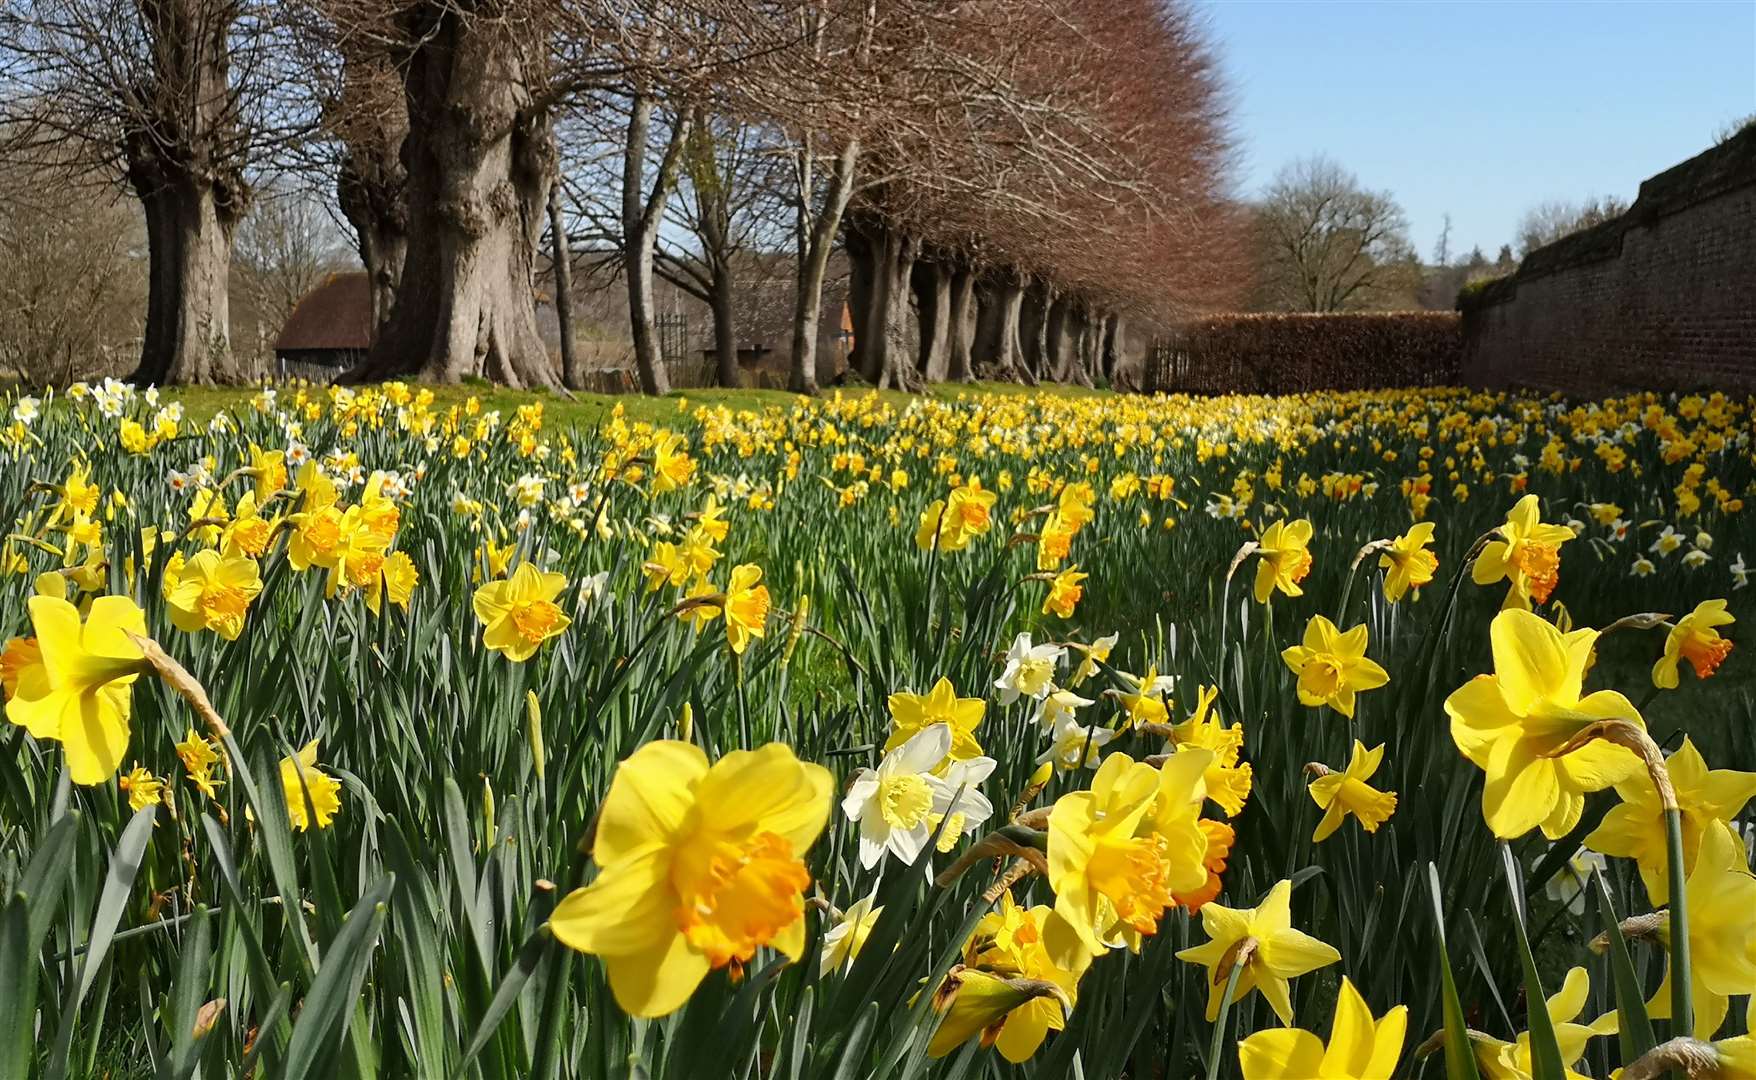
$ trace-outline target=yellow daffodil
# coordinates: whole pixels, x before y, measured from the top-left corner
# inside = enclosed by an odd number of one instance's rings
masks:
[[[549,921],[556,938],[572,948],[602,957],[617,1004],[634,1017],[659,1017],[680,1008],[712,969],[745,964],[766,944],[795,961],[806,945],[803,892],[812,881],[802,857],[823,829],[829,815],[833,781],[826,768],[799,761],[790,748],[777,742],[753,751],[735,750],[710,766],[705,754],[692,744],[662,740],[643,746],[619,765],[599,815],[592,856],[599,869],[594,881],[563,899]]]
[[[1658,794],[1647,771],[1639,770],[1615,786],[1621,802],[1607,813],[1598,827],[1583,840],[1586,847],[1606,855],[1636,859],[1651,902],[1662,906],[1668,899],[1666,824]],[[1666,762],[1681,813],[1685,871],[1693,871],[1704,832],[1715,821],[1730,822],[1756,794],[1756,772],[1711,769],[1688,737]]]
[[[1732,650],[1732,642],[1720,634],[1717,628],[1733,623],[1735,619],[1727,610],[1727,602],[1723,599],[1713,599],[1703,602],[1676,622],[1667,635],[1663,655],[1653,666],[1652,679],[1656,688],[1675,689],[1679,683],[1679,665],[1684,659],[1689,662],[1698,680],[1711,677]]]
[[[565,575],[538,571],[529,561],[519,564],[510,578],[485,584],[476,590],[473,600],[475,614],[484,627],[483,642],[487,648],[517,663],[526,660],[545,642],[563,632],[572,620],[554,602],[566,585]]]
[[[729,644],[734,653],[742,655],[751,639],[764,637],[766,622],[770,606],[770,597],[766,586],[761,584],[762,570],[753,564],[741,564],[733,569],[723,605]]]
[[[1490,628],[1495,674],[1477,676],[1449,696],[1444,704],[1458,750],[1486,773],[1482,810],[1489,827],[1501,839],[1514,839],[1540,825],[1548,838],[1557,840],[1572,829],[1583,811],[1584,795],[1625,781],[1643,766],[1629,749],[1596,739],[1562,756],[1556,756],[1575,735],[1597,720],[1619,720],[1644,728],[1644,722],[1635,706],[1619,692],[1604,690],[1583,695],[1583,681],[1598,635],[1594,629],[1581,629],[1565,633],[1529,611],[1506,609],[1497,614]]]
[[[1362,624],[1342,633],[1324,616],[1316,615],[1308,622],[1301,645],[1287,648],[1282,654],[1283,660],[1297,677],[1297,696],[1307,706],[1328,705],[1350,719],[1354,716],[1356,695],[1361,691],[1382,687],[1390,680],[1383,667],[1365,656],[1368,644],[1366,624]]]
[[[129,635],[145,636],[144,612],[126,597],[107,596],[94,599],[83,625],[78,608],[64,599],[38,594],[27,603],[35,633],[35,661],[30,660],[28,649],[21,647],[18,659],[7,664],[11,681],[6,708],[8,718],[36,738],[61,741],[72,781],[87,786],[107,782],[118,770],[129,743],[132,684],[145,667],[141,651]]]
[[[1011,1063],[1028,1061],[1051,1031],[1060,1031],[1076,999],[1078,974],[1056,965],[1044,944],[1045,928],[1052,916],[1048,906],[1020,907],[1008,892],[1002,895],[999,909],[982,916],[965,947],[961,966],[934,1001],[946,1014],[929,1047],[929,1057],[943,1057],[979,1033],[985,1046],[993,1045]]]
[[[1308,546],[1315,530],[1309,520],[1299,519],[1288,522],[1277,521],[1264,530],[1258,543],[1258,560],[1253,593],[1257,602],[1266,603],[1276,590],[1291,597],[1304,594],[1299,583],[1309,575],[1313,560]]]
[[[1217,1018],[1233,964],[1242,963],[1233,1002],[1258,988],[1283,1023],[1290,1024],[1293,1018],[1288,980],[1338,961],[1341,956],[1333,947],[1292,927],[1290,905],[1292,882],[1285,879],[1274,886],[1258,908],[1232,909],[1210,902],[1201,908],[1203,928],[1210,938],[1206,943],[1180,951],[1177,958],[1206,967],[1209,992],[1206,1016],[1210,1022]]]
[[[1410,527],[1408,531],[1393,540],[1380,556],[1378,565],[1385,570],[1384,591],[1386,600],[1391,603],[1398,603],[1411,588],[1417,592],[1435,579],[1439,560],[1428,546],[1433,542],[1436,526],[1429,522],[1419,522]]]
[[[211,740],[200,735],[191,727],[187,730],[184,740],[173,745],[193,785],[209,799],[217,798],[216,788],[222,783],[213,778],[212,770],[221,758],[216,744]]]
[[[1175,687],[1173,677],[1157,675],[1156,666],[1149,666],[1141,677],[1118,671],[1115,675],[1129,687],[1124,690],[1111,689],[1105,692],[1117,699],[1125,711],[1126,721],[1123,727],[1136,727],[1143,724],[1162,724],[1168,722],[1168,707],[1165,695]]]
[[[656,494],[675,490],[688,484],[694,475],[695,463],[688,453],[687,442],[682,436],[675,433],[665,432],[660,435],[653,445],[652,489]]]
[[[419,573],[412,559],[401,550],[385,555],[377,573],[365,585],[365,597],[368,608],[375,615],[381,612],[383,599],[387,596],[392,604],[407,610],[414,590],[420,581]]]
[[[1226,870],[1231,849],[1236,840],[1235,830],[1229,823],[1202,818],[1197,823],[1206,838],[1206,851],[1203,861],[1206,877],[1202,885],[1195,890],[1173,892],[1173,902],[1191,913],[1197,913],[1208,903],[1218,897],[1223,885],[1222,876]]]
[[[1172,755],[1159,769],[1116,752],[1106,757],[1093,778],[1090,790],[1071,793],[1057,800],[1049,816],[1047,852],[1048,881],[1055,894],[1055,919],[1046,936],[1050,954],[1059,966],[1080,971],[1125,928],[1138,935],[1152,935],[1174,891],[1198,890],[1206,880],[1204,835],[1196,824],[1196,810],[1204,794],[1202,776],[1213,755],[1205,750]]]
[[[1080,654],[1080,660],[1068,680],[1069,686],[1077,686],[1097,672],[1101,663],[1107,663],[1120,635],[1112,634],[1097,639],[1089,644],[1071,643],[1071,647]]]
[[[1696,862],[1685,883],[1690,944],[1695,1038],[1708,1040],[1719,1030],[1728,1011],[1730,996],[1756,993],[1756,923],[1750,916],[1756,909],[1756,879],[1748,867],[1744,844],[1727,823],[1714,820],[1704,829]],[[1652,1019],[1670,1018],[1672,973],[1667,963],[1665,979],[1647,1006]],[[1660,935],[1661,942],[1668,942],[1668,923]]]
[[[1590,985],[1589,976],[1584,968],[1576,966],[1569,970],[1559,991],[1547,998],[1545,1003],[1565,1071],[1565,1080],[1591,1080],[1572,1069],[1583,1058],[1590,1038],[1617,1033],[1616,1013],[1609,1013],[1588,1025],[1575,1022],[1588,1000]],[[1471,1043],[1477,1065],[1484,1080],[1530,1080],[1535,1074],[1529,1032],[1520,1033],[1512,1044],[1471,1032]]]
[[[1365,832],[1372,833],[1393,814],[1397,801],[1396,793],[1379,791],[1367,783],[1380,766],[1385,748],[1381,745],[1368,751],[1356,738],[1349,764],[1344,772],[1328,772],[1320,775],[1308,785],[1309,794],[1324,814],[1313,836],[1313,842],[1321,842],[1333,834],[1350,813],[1358,819]]]
[[[1190,718],[1172,727],[1172,737],[1180,752],[1191,748],[1210,751],[1213,757],[1204,774],[1206,797],[1221,807],[1228,818],[1240,814],[1251,791],[1253,776],[1252,765],[1240,761],[1244,732],[1241,725],[1226,726],[1213,706],[1219,693],[1216,687],[1207,686],[1199,689],[1197,706]]]
[[[1083,594],[1083,586],[1079,583],[1090,576],[1074,567],[1056,574],[1052,581],[1041,608],[1041,615],[1054,614],[1063,619],[1071,618],[1077,605]]]
[[[312,813],[319,828],[328,828],[340,807],[340,782],[316,766],[320,743],[314,738],[294,755],[282,758],[279,764],[279,773],[291,827],[298,831],[306,831],[312,822]],[[309,791],[309,805],[305,794]]]
[[[248,606],[261,593],[262,585],[259,568],[255,560],[243,555],[223,555],[215,549],[205,549],[190,557],[179,570],[174,585],[166,594],[173,625],[185,632],[211,630],[227,641],[235,640],[242,631]]]
[[[1312,1032],[1290,1027],[1260,1031],[1241,1040],[1237,1046],[1244,1080],[1288,1080],[1305,1077],[1311,1080],[1390,1080],[1406,1039],[1407,1007],[1398,1005],[1377,1019],[1350,980],[1342,977],[1328,1044]]]
[[[1477,585],[1490,585],[1503,579],[1511,583],[1503,607],[1529,610],[1532,605],[1546,603],[1558,581],[1561,545],[1575,538],[1574,532],[1565,525],[1549,524],[1541,522],[1538,496],[1526,495],[1508,512],[1506,520],[1498,529],[1500,538],[1486,544],[1472,567],[1472,577]]]
[[[136,813],[165,799],[165,784],[144,767],[136,765],[133,769],[118,778],[118,785],[121,791],[127,794],[130,809]]]
[[[900,692],[889,695],[888,706],[892,720],[892,731],[883,748],[886,753],[895,749],[923,730],[936,724],[945,724],[951,728],[953,739],[948,757],[954,761],[982,757],[982,748],[975,737],[975,730],[985,715],[986,702],[980,698],[959,698],[949,678],[941,677],[927,694]]]

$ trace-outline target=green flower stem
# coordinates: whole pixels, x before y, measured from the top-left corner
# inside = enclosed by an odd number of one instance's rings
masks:
[[[1686,882],[1684,863],[1681,812],[1674,804],[1674,795],[1665,809],[1670,922],[1672,1032],[1674,1036],[1688,1037],[1693,1034],[1692,996],[1692,973],[1687,915]],[[1670,787],[1668,783],[1660,788],[1662,794]]]
[[[1230,1009],[1241,973],[1249,961],[1247,957],[1240,956],[1233,964],[1227,978],[1225,990],[1215,1022],[1211,1041],[1206,1080],[1215,1080],[1219,1073],[1221,1056]],[[1246,939],[1245,944],[1253,951],[1254,940]],[[1242,954],[1245,948],[1237,950]]]

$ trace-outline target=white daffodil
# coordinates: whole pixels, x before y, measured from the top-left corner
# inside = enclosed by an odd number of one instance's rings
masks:
[[[1545,885],[1545,893],[1551,899],[1565,906],[1576,916],[1584,915],[1585,895],[1592,873],[1607,866],[1604,856],[1580,846],[1576,851]]]
[[[1040,704],[1037,719],[1038,723],[1046,730],[1052,732],[1058,729],[1063,722],[1074,718],[1077,710],[1095,703],[1092,699],[1084,698],[1069,690],[1057,688],[1045,697]]]
[[[873,896],[868,896],[858,901],[841,913],[837,921],[824,932],[820,962],[820,974],[826,975],[835,970],[850,966],[863,947],[884,908],[873,905]]]
[[[1685,539],[1683,535],[1677,532],[1673,526],[1667,524],[1664,529],[1649,547],[1649,551],[1657,553],[1662,556],[1667,556],[1681,547]]]
[[[1713,545],[1714,539],[1711,534],[1703,530],[1698,530],[1694,540],[1695,547],[1701,550],[1706,551],[1711,549]]]
[[[16,402],[12,411],[13,420],[28,428],[40,416],[40,401],[36,397],[24,396]]]
[[[941,776],[934,778],[935,796],[930,822],[932,828],[938,830],[937,849],[942,852],[950,852],[963,836],[976,832],[993,813],[993,805],[980,790],[980,786],[996,767],[996,760],[985,755],[949,763]]]
[[[1655,571],[1655,565],[1649,560],[1643,556],[1636,559],[1630,571],[1631,575],[1639,577],[1646,577],[1652,575]]]
[[[862,866],[869,869],[877,865],[887,850],[905,864],[913,865],[932,835],[932,818],[944,781],[932,774],[949,753],[953,739],[950,726],[937,723],[926,728],[884,756],[876,769],[861,768],[852,778],[842,804],[845,815],[860,826],[859,855]]]
[[[1699,548],[1693,548],[1682,556],[1681,562],[1686,566],[1692,569],[1696,569],[1711,560],[1711,556],[1705,551]]]
[[[1029,633],[1020,633],[1015,639],[1006,657],[1006,667],[994,686],[1001,691],[1001,704],[1012,704],[1022,695],[1041,701],[1052,690],[1055,669],[1065,654],[1065,648],[1049,644],[1033,645]]]
[[[579,600],[582,607],[590,606],[608,595],[607,584],[610,572],[606,570],[585,577],[580,581],[578,591]]]
[[[1734,583],[1733,588],[1738,589],[1745,587],[1749,583],[1748,578],[1749,572],[1744,562],[1744,558],[1741,551],[1734,562],[1728,564],[1728,568],[1732,575]]]
[[[1071,770],[1083,767],[1093,767],[1098,762],[1100,749],[1115,738],[1115,731],[1105,727],[1081,725],[1071,719],[1061,724],[1050,747],[1036,759],[1038,764],[1053,761],[1057,768]]]
[[[1616,518],[1609,526],[1612,539],[1618,542],[1625,540],[1632,526],[1631,522],[1622,518]]]

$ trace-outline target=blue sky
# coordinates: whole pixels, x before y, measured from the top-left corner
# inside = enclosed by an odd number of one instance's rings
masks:
[[[1446,212],[1452,214],[1452,250],[1462,254],[1478,243],[1490,258],[1511,237],[1524,208],[1547,199],[1613,194],[1632,199],[1641,180],[1708,147],[1721,124],[1756,110],[1756,0],[1537,3],[1491,2],[1201,0],[1231,84],[1246,195],[1259,191],[1283,162],[1320,151],[1332,156],[1372,188],[1391,191],[1408,214],[1418,251],[1430,258]]]

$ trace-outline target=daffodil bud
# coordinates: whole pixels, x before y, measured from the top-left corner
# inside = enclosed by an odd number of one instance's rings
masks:
[[[526,690],[527,714],[527,734],[534,772],[539,780],[544,779],[546,762],[539,700],[534,691]]]
[[[491,849],[494,843],[496,818],[496,810],[494,794],[491,781],[484,775],[483,780],[482,811],[483,815],[485,840],[484,847]]]
[[[692,742],[693,720],[692,704],[685,702],[680,711],[678,718],[678,731],[680,740],[686,742]]]

